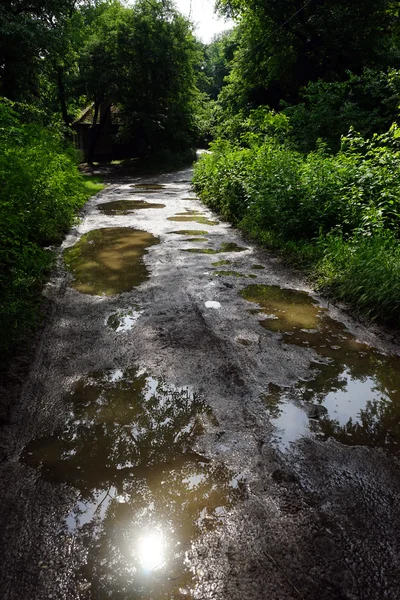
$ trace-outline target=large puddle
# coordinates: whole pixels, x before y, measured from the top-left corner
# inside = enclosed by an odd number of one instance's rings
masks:
[[[81,571],[82,585],[90,585],[91,598],[129,600],[133,598],[190,598],[194,580],[185,556],[191,544],[197,537],[222,523],[226,513],[236,501],[244,496],[244,483],[223,467],[191,451],[195,437],[200,434],[206,420],[214,418],[205,404],[189,390],[172,387],[143,373],[129,369],[94,373],[76,384],[74,391],[66,400],[69,410],[68,420],[64,428],[51,437],[37,440],[25,448],[21,461],[38,470],[47,481],[68,483],[80,491],[76,505],[66,519],[66,528],[80,536],[87,549],[87,560]]]
[[[148,232],[129,228],[105,228],[91,231],[85,235],[72,247],[65,250],[64,255],[65,263],[71,271],[74,277],[72,284],[74,288],[83,293],[95,295],[113,295],[131,290],[134,286],[138,286],[149,277],[148,271],[143,261],[143,257],[149,247],[159,243],[159,239]]]
[[[259,323],[268,330],[281,333],[283,342],[313,349],[318,354],[313,364],[313,379],[301,382],[293,388],[281,389],[273,387],[263,396],[278,432],[278,443],[282,449],[289,447],[291,443],[304,436],[314,436],[324,440],[332,436],[344,444],[383,447],[393,452],[398,452],[400,439],[400,357],[382,355],[377,350],[357,341],[343,324],[329,317],[326,310],[322,308],[306,293],[272,286],[252,285],[241,291],[244,298],[261,306],[260,313],[264,318]]]
[[[160,209],[165,208],[166,205],[161,203],[150,203],[145,201],[137,200],[138,201],[130,200],[119,200],[108,202],[98,205],[98,210],[104,214],[112,216],[115,215],[125,215],[136,210],[145,209]]]

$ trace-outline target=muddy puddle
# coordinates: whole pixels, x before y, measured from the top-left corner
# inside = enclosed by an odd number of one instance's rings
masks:
[[[196,210],[192,210],[186,209],[184,212],[176,213],[175,217],[176,216],[195,216],[193,215],[200,216],[204,216],[204,214],[200,211]]]
[[[189,235],[197,236],[202,235],[206,235],[210,232],[203,230],[195,230],[187,229],[185,230],[180,230],[169,232],[170,234]]]
[[[191,242],[201,242],[203,243],[208,241],[207,239],[203,237],[204,238],[187,238],[182,241]]]
[[[343,324],[334,320],[306,293],[272,286],[252,285],[241,292],[242,297],[261,306],[260,323],[264,328],[282,334],[282,342],[313,349],[317,356],[312,365],[313,379],[299,382],[295,387],[282,389],[271,386],[263,398],[269,410],[273,423],[276,427],[278,444],[283,449],[290,447],[291,443],[301,438],[310,436],[325,440],[332,437],[344,444],[382,447],[398,453],[400,438],[400,358],[396,356],[387,356],[368,346],[357,341]]]
[[[80,581],[82,586],[90,586],[91,598],[127,600],[134,598],[172,599],[190,597],[194,579],[186,559],[186,553],[196,538],[222,523],[227,512],[245,493],[243,481],[223,467],[191,451],[195,437],[201,433],[206,420],[213,422],[212,414],[204,402],[186,388],[176,388],[133,369],[94,373],[77,383],[72,393],[65,399],[69,412],[67,424],[52,437],[37,440],[26,448],[20,460],[30,467],[37,469],[41,477],[49,481],[66,483],[78,490],[77,502],[65,521],[65,530],[77,535],[86,548],[86,561],[81,570]]]
[[[219,223],[220,222],[211,220],[204,216],[198,216],[188,215],[184,214],[186,215],[180,215],[171,217],[167,217],[169,221],[178,222],[196,222],[200,224],[210,225],[213,226],[219,224]]]
[[[64,255],[65,263],[72,273],[74,278],[71,284],[75,289],[85,294],[100,295],[113,295],[131,290],[135,286],[139,285],[149,278],[149,273],[142,259],[148,248],[159,243],[159,239],[147,232],[129,228],[105,228],[91,231],[85,235],[73,246],[65,250]]]
[[[165,208],[166,205],[161,203],[151,203],[144,201],[136,200],[138,201],[130,200],[118,200],[114,201],[108,202],[98,205],[98,210],[104,214],[112,216],[115,215],[125,215],[136,210],[147,209],[160,209]]]
[[[221,260],[212,263],[212,266],[216,267],[226,265],[231,264],[232,261],[228,260]]]
[[[183,249],[183,251],[191,253],[212,254],[216,254],[234,252],[242,252],[248,249],[247,248],[241,247],[234,243],[222,243],[219,249],[215,249],[207,248],[208,249],[200,248],[202,249],[195,248]]]

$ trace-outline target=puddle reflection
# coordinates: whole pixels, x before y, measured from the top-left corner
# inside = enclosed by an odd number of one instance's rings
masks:
[[[302,382],[290,389],[269,391],[264,397],[273,421],[279,431],[279,444],[285,448],[292,442],[301,437],[311,435],[323,439],[333,437],[345,444],[383,447],[393,452],[398,452],[400,437],[400,357],[382,355],[377,350],[359,342],[348,332],[343,324],[329,317],[326,310],[318,306],[308,294],[294,290],[282,289],[276,286],[252,285],[242,291],[242,296],[248,300],[259,304],[267,317],[259,322],[267,330],[282,333],[283,343],[315,349],[321,360],[313,363],[313,380]]]
[[[136,210],[141,209],[158,209],[165,208],[166,205],[161,203],[150,203],[145,201],[139,200],[136,201],[132,200],[118,200],[104,203],[97,206],[98,210],[104,214],[111,216],[116,215],[125,215]]]
[[[69,418],[65,427],[54,436],[35,441],[25,448],[21,461],[39,470],[42,477],[50,481],[65,482],[80,490],[79,500],[67,520],[67,527],[78,534],[87,546],[88,558],[81,574],[83,580],[90,583],[92,596],[100,600],[108,598],[127,600],[133,598],[180,598],[189,593],[193,576],[185,559],[186,553],[196,537],[221,523],[227,510],[244,495],[244,483],[225,468],[191,451],[195,437],[201,433],[204,419],[214,419],[207,406],[189,390],[167,386],[164,382],[128,369],[93,374],[77,384],[73,392],[66,400],[70,406]]]
[[[124,227],[119,228],[108,228],[93,230],[84,236],[73,246],[65,250],[64,255],[65,263],[73,274],[74,279],[71,285],[80,292],[95,295],[113,295],[127,291],[147,280],[149,276],[148,271],[143,261],[143,257],[149,247],[159,243],[159,239],[148,232]]]
[[[109,316],[106,322],[108,326],[112,328],[117,333],[131,330],[143,312],[137,306],[135,310],[126,311],[122,311],[113,314]]]

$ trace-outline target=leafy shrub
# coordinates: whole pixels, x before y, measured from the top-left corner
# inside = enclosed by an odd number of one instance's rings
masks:
[[[30,327],[35,319],[35,307],[38,301],[37,292],[52,261],[52,253],[45,247],[59,242],[69,227],[76,212],[90,195],[77,168],[75,151],[64,143],[60,135],[33,123],[22,125],[15,109],[10,102],[2,101],[0,105],[0,219],[2,226],[0,230],[0,325],[2,332],[0,353],[8,351],[25,329]]]
[[[340,138],[348,132],[351,126],[362,133],[363,137],[369,137],[376,133],[382,133],[390,127],[391,123],[397,119],[399,113],[400,71],[393,69],[386,71],[378,71],[366,68],[360,76],[348,71],[347,78],[342,81],[329,82],[322,80],[311,82],[301,90],[302,101],[293,106],[288,106],[283,110],[290,119],[293,137],[299,149],[304,152],[308,152],[314,149],[319,138],[323,139],[334,152],[340,148]]]

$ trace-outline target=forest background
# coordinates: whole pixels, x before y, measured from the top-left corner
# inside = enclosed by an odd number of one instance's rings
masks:
[[[121,141],[143,139],[141,155],[132,156],[131,165],[176,165],[193,160],[196,146],[210,146],[211,151],[195,167],[194,187],[202,200],[252,237],[305,269],[320,290],[348,303],[357,312],[398,327],[400,323],[400,133],[397,125],[400,101],[400,27],[399,2],[392,0],[273,0],[218,0],[218,11],[234,20],[235,26],[206,45],[196,39],[192,23],[178,12],[170,0],[139,0],[131,6],[117,0],[4,0],[0,6],[0,296],[1,357],[10,356],[38,321],[41,288],[54,260],[54,250],[87,198],[102,187],[98,179],[81,176],[78,165],[83,159],[72,146],[73,123],[83,109],[92,104],[94,115],[104,101],[117,105],[121,124],[117,135]],[[94,147],[97,127],[92,127]]]

